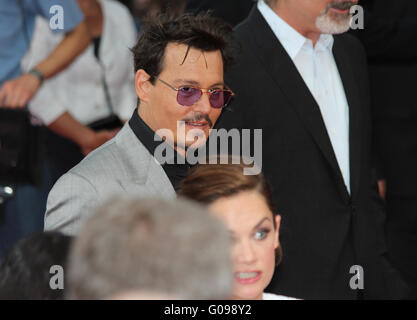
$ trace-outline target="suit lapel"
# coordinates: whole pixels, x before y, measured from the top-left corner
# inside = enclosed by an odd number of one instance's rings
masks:
[[[256,7],[249,17],[250,26],[248,26],[253,34],[253,49],[263,65],[283,94],[296,111],[301,121],[309,132],[329,164],[332,171],[336,178],[339,191],[347,201],[349,196],[344,183],[343,177],[339,168],[333,148],[318,105],[302,78],[293,62],[264,19]]]
[[[336,36],[333,52],[342,81],[349,106],[349,144],[350,159],[351,193],[354,198],[359,185],[360,173],[361,153],[362,127],[361,123],[362,119],[361,110],[361,102],[357,85],[353,71],[355,66],[352,64],[351,57],[347,54],[347,50],[343,46],[343,42],[340,38]]]
[[[124,126],[119,134],[116,138],[119,154],[123,159],[123,165],[126,169],[129,179],[128,183],[131,183],[144,186],[153,194],[171,198],[175,196],[175,191],[170,181],[162,167],[139,140],[131,129],[128,122]]]

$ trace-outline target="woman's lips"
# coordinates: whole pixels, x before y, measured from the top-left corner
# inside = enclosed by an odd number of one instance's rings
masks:
[[[243,272],[235,272],[234,277],[235,275],[235,279],[238,283],[246,285],[255,283],[260,280],[262,273],[261,271],[251,271],[245,272],[247,271]]]

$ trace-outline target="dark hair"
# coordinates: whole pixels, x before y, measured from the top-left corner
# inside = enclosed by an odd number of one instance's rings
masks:
[[[184,62],[191,47],[206,52],[220,51],[223,59],[224,67],[233,61],[232,48],[232,43],[234,43],[232,26],[220,19],[211,17],[209,13],[202,13],[195,15],[187,13],[176,17],[173,17],[166,14],[160,16],[153,22],[145,25],[141,35],[136,45],[131,49],[134,56],[134,62],[135,72],[141,69],[145,70],[151,77],[150,80],[153,85],[156,79],[162,71],[164,64],[165,49],[169,43],[185,44],[188,48]]]
[[[64,290],[59,289],[53,290],[50,286],[50,281],[53,274],[49,273],[52,265],[59,265],[65,270],[71,241],[72,237],[63,235],[56,232],[46,232],[32,235],[20,241],[11,248],[6,255],[0,266],[0,299],[45,300],[59,300],[64,298]]]
[[[187,176],[181,183],[178,191],[178,195],[198,202],[207,205],[212,203],[219,199],[236,195],[244,191],[255,191],[262,195],[273,215],[278,215],[273,204],[271,187],[264,177],[262,173],[255,175],[244,175],[244,169],[250,166],[245,164],[241,158],[238,164],[232,164],[232,157],[229,157],[227,164],[220,164],[220,160],[216,162],[219,164],[201,164],[197,165],[190,170]],[[282,257],[282,249],[280,245],[276,251],[276,264],[280,264]],[[274,226],[276,229],[276,223],[274,218],[273,221]]]

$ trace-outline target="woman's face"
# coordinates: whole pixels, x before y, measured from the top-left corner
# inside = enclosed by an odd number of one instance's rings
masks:
[[[234,265],[234,298],[247,300],[262,299],[262,295],[264,290],[271,280],[275,269],[275,250],[279,245],[279,234],[280,216],[275,216],[276,228],[274,228],[273,214],[269,208],[264,197],[258,191],[245,191],[230,197],[218,199],[209,206],[209,209],[226,224],[231,233],[234,243],[232,253]]]

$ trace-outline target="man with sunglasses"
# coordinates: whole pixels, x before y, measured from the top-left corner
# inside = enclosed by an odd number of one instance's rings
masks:
[[[135,86],[139,101],[138,106],[130,119],[115,138],[93,152],[60,179],[49,194],[45,219],[45,230],[56,230],[69,234],[76,234],[82,224],[98,205],[117,194],[131,194],[139,197],[156,196],[166,198],[174,198],[176,188],[190,167],[186,160],[187,149],[204,147],[210,131],[216,122],[223,109],[231,100],[233,93],[226,87],[223,77],[225,66],[232,60],[228,40],[232,30],[230,26],[214,18],[203,14],[196,16],[186,15],[170,20],[157,21],[146,27],[133,50],[135,69]],[[162,145],[165,151],[163,155],[156,156]]]

